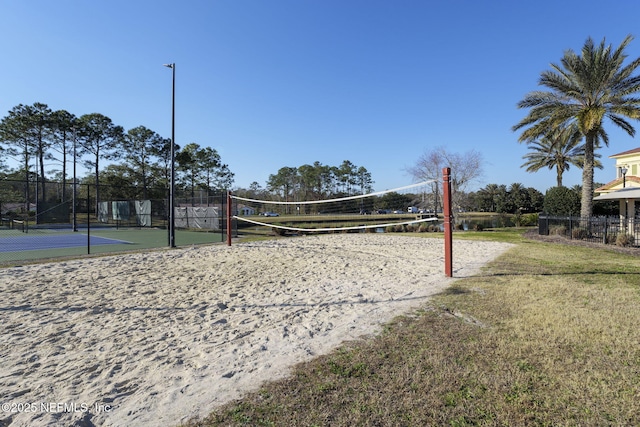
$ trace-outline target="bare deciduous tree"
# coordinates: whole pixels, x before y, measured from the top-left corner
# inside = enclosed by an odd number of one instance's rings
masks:
[[[457,206],[458,193],[464,191],[468,185],[482,176],[483,172],[483,161],[482,154],[475,150],[470,150],[464,153],[457,153],[448,151],[445,147],[441,146],[426,151],[419,156],[414,166],[407,169],[407,172],[412,176],[415,181],[422,181],[435,180],[431,185],[436,212],[438,210],[439,196],[441,183],[442,169],[445,167],[451,167],[452,204]]]

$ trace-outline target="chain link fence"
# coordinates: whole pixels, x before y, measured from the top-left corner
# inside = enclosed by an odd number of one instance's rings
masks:
[[[0,262],[54,257],[58,256],[155,248],[169,245],[169,192],[167,187],[142,188],[126,186],[79,184],[52,182],[30,182],[0,179]],[[174,221],[177,237],[175,242],[177,246],[223,242],[226,235],[226,193],[196,189],[186,192],[175,192],[175,210]]]

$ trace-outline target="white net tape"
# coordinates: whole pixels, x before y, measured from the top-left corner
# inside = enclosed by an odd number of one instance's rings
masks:
[[[342,231],[375,228],[384,228],[389,226],[413,224],[425,222],[431,222],[439,220],[434,217],[410,221],[381,224],[365,225],[346,227],[337,227],[315,228],[305,228],[285,226],[274,224],[266,223],[236,216],[232,217],[237,219],[257,225],[265,226],[273,228],[278,228],[284,230],[303,232],[319,232]]]
[[[240,197],[232,195],[232,198],[243,201],[267,204],[290,205],[305,205],[338,202],[367,198],[375,196],[378,196],[393,192],[397,192],[413,188],[415,188],[427,185],[438,181],[434,180],[430,180],[419,183],[377,192],[364,194],[332,199],[328,199],[313,201],[298,201],[294,202],[282,201],[278,201],[260,200]]]

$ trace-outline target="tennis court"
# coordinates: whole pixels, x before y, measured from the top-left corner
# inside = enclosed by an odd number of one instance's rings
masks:
[[[13,229],[0,228],[0,264],[55,258],[81,256],[89,254],[101,254],[168,247],[168,233],[167,229],[151,228],[132,228],[118,229],[106,227],[104,228],[82,228],[75,232],[70,229],[50,229],[30,228],[27,233]],[[183,246],[218,243],[224,240],[220,232],[211,232],[176,230],[176,246]]]
[[[37,250],[58,249],[80,247],[88,245],[93,246],[113,244],[130,244],[131,242],[88,235],[83,233],[75,233],[73,234],[66,234],[58,235],[54,234],[44,235],[31,235],[25,234],[23,238],[12,239],[12,243],[0,246],[0,252],[26,251]]]

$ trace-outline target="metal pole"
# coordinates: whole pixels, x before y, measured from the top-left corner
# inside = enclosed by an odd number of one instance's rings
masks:
[[[451,169],[447,167],[443,169],[443,205],[444,227],[445,272],[446,277],[452,277],[452,235],[451,212],[451,190],[450,175]]]
[[[73,222],[73,231],[77,233],[77,217],[76,206],[77,190],[76,185],[77,187],[76,180],[76,157],[77,153],[76,142],[76,131],[73,127],[73,139],[74,137],[73,146],[73,193],[72,191],[73,197],[73,204],[72,208]]]
[[[175,74],[176,66],[174,62],[170,64],[164,64],[164,66],[172,69],[172,124],[171,145],[170,150],[171,166],[169,205],[169,240],[168,244],[170,248],[175,248]]]
[[[38,196],[39,188],[39,175],[38,168],[39,170],[38,161],[38,156],[36,152],[35,161],[35,206],[36,210],[35,215],[35,224],[38,224],[39,202],[39,194]],[[27,217],[29,214],[29,212],[27,212]]]
[[[87,254],[90,254],[90,236],[91,229],[90,208],[90,185],[87,185]]]
[[[232,202],[231,191],[228,191],[227,196],[227,204],[226,217],[227,239],[227,245],[231,247],[232,241]]]

